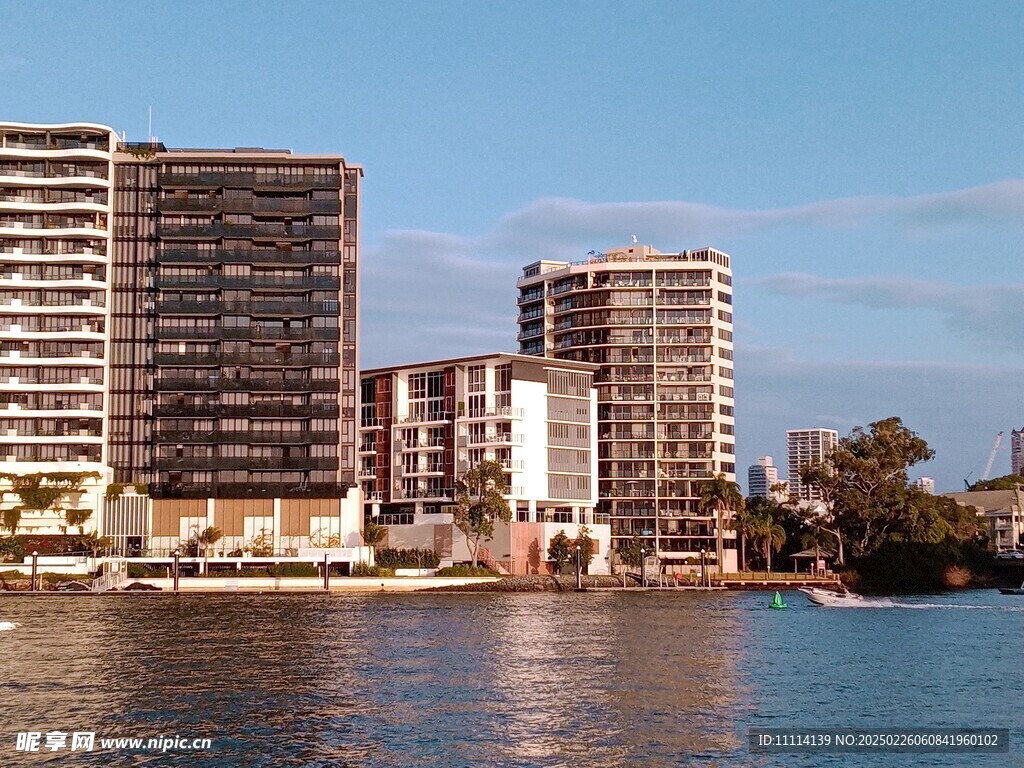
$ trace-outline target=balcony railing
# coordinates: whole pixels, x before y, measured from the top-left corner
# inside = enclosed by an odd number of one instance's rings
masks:
[[[478,445],[521,445],[524,441],[524,437],[522,434],[510,433],[487,433],[483,435],[476,435],[466,434],[462,435],[467,445],[475,446]]]
[[[455,415],[453,412],[439,412],[415,414],[401,414],[396,418],[396,423],[401,424],[416,424],[440,422],[450,421],[454,419]]]
[[[203,275],[158,275],[155,281],[155,286],[160,289],[191,289],[195,288],[214,289],[251,289],[272,288],[278,290],[292,289],[303,290],[338,290],[340,286],[340,278],[327,275],[273,276],[252,275],[248,276],[231,276],[211,273]]]
[[[159,249],[157,253],[157,262],[162,263],[207,263],[267,264],[336,265],[341,264],[341,252],[334,250],[314,251],[264,249],[249,249],[229,250]]]
[[[337,392],[341,389],[338,380],[305,380],[246,378],[239,379],[219,378],[157,378],[154,383],[157,391],[257,391]]]
[[[154,415],[158,417],[242,417],[338,418],[341,409],[338,405],[321,403],[301,405],[277,403],[254,403],[246,405],[228,405],[204,403],[184,404],[159,404],[154,407]]]
[[[247,328],[230,328],[219,326],[210,328],[176,327],[157,327],[156,338],[162,340],[204,340],[209,339],[232,340],[252,340],[261,341],[268,340],[313,341],[321,340],[336,341],[340,339],[340,331],[336,328],[261,328],[251,326]]]
[[[159,181],[161,188],[216,187],[299,190],[318,189],[340,189],[342,182],[341,174],[328,176],[307,174],[301,175],[275,176],[258,175],[246,172],[213,172],[192,174],[160,174]]]
[[[493,418],[511,418],[520,419],[524,417],[524,409],[519,407],[503,406],[492,406],[479,409],[471,409],[466,412],[466,418],[470,419]]]
[[[218,470],[336,470],[338,466],[338,459],[329,457],[276,457],[256,458],[234,457],[214,457],[158,457],[154,459],[155,469],[160,470],[203,470],[207,471]]]
[[[349,486],[345,483],[254,483],[226,483],[210,484],[188,483],[156,483],[148,485],[150,494],[153,498],[293,498],[325,498],[336,499],[344,496]]]
[[[334,367],[340,364],[340,356],[336,353],[291,354],[279,353],[243,353],[198,354],[186,353],[157,353],[154,357],[155,365],[178,366],[244,365],[253,366],[296,367],[325,366]]]
[[[303,301],[254,301],[158,301],[156,305],[157,312],[163,314],[193,314],[210,315],[235,314],[289,316],[329,316],[339,314],[339,302],[335,300],[311,302]]]
[[[164,239],[202,239],[239,238],[259,239],[274,238],[284,240],[305,240],[310,239],[339,240],[341,235],[341,227],[292,225],[266,223],[262,224],[213,224],[204,226],[164,224],[157,226],[157,237]]]
[[[319,444],[336,444],[339,440],[339,433],[335,431],[312,431],[308,430],[292,431],[232,431],[210,430],[166,430],[153,433],[154,442],[190,444],[210,443],[215,444],[275,444],[290,445]]]

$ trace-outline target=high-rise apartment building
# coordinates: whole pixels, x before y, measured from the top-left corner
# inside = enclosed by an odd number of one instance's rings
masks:
[[[816,486],[802,484],[800,477],[800,469],[814,462],[821,462],[838,444],[838,431],[820,428],[803,429],[787,430],[787,453],[788,487],[790,496],[802,501],[811,502],[821,501],[820,491]]]
[[[518,286],[520,352],[597,364],[599,513],[610,517],[614,544],[621,547],[637,534],[650,552],[668,561],[699,557],[701,550],[717,555],[716,519],[699,508],[700,487],[719,472],[735,481],[731,257],[711,248],[664,255],[650,246],[634,246],[603,253],[578,263],[539,261],[525,267]],[[723,567],[735,568],[735,535],[724,529]]]
[[[357,218],[360,169],[338,156],[297,156],[283,150],[167,150],[161,145],[128,145],[117,155],[112,336],[112,462],[119,480],[150,480],[158,497],[257,497],[334,496],[355,482]]]
[[[599,546],[591,572],[602,572],[607,566],[609,535],[608,522],[594,513],[597,497],[595,365],[578,362],[543,360],[515,354],[499,353],[368,370],[361,373],[360,474],[369,515],[388,528],[389,546],[435,549],[443,560],[463,560],[468,556],[463,535],[452,525],[456,481],[483,461],[496,461],[506,470],[507,500],[514,517],[510,527],[498,526],[492,543],[487,544],[489,558],[514,573],[535,572],[546,559],[550,538],[562,529],[573,538],[581,525],[587,525]]]
[[[107,530],[107,535],[168,546],[207,526],[220,527],[233,547],[257,536],[276,545],[301,546],[315,528],[336,534],[360,515],[356,470],[358,204],[361,170],[338,155],[299,156],[282,149],[169,149],[160,143],[122,143],[111,129],[95,125],[30,126],[0,123],[0,259],[7,289],[1,307],[3,366],[9,366],[6,408],[19,414],[4,431],[18,472],[39,466],[94,467],[118,484],[145,484],[154,502],[151,516],[132,515],[131,530]]]
[[[108,127],[89,123],[46,125],[0,122],[0,410],[0,470],[9,474],[64,473],[98,473],[86,483],[89,499],[78,505],[92,504],[110,479],[107,468],[108,400],[106,393],[112,208],[113,158],[116,136]],[[26,531],[47,532],[60,524],[53,516],[24,517]]]
[[[757,463],[748,467],[748,495],[752,497],[775,498],[776,494],[772,491],[772,487],[779,485],[778,468],[774,466],[772,456],[762,456],[757,459]]]
[[[1013,474],[1024,475],[1024,427],[1020,430],[1012,430],[1010,447],[1011,451],[1011,471]]]

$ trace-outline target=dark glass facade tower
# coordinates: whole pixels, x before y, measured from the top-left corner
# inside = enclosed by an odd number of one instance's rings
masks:
[[[357,353],[358,201],[361,170],[338,156],[298,156],[274,150],[167,150],[160,144],[122,145],[115,157],[115,233],[112,288],[110,458],[118,482],[148,481],[157,498],[333,498],[355,484]]]

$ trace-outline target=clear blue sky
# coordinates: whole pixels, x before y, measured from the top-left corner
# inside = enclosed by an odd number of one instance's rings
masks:
[[[540,256],[572,257],[626,243],[631,233],[666,252],[712,244],[733,254],[736,276],[738,461],[742,468],[766,452],[782,463],[786,427],[828,426],[841,430],[896,414],[930,441],[940,455],[918,473],[934,475],[941,490],[954,490],[969,471],[980,475],[996,432],[1024,425],[1024,284],[1020,268],[1024,215],[1024,3],[1014,2],[681,3],[627,2],[18,2],[0,1],[5,43],[0,52],[0,117],[30,121],[92,120],[144,139],[149,105],[158,137],[172,146],[265,146],[341,153],[364,166],[362,362],[367,365],[514,348],[514,281],[520,267]],[[994,473],[1009,471],[1005,442]]]

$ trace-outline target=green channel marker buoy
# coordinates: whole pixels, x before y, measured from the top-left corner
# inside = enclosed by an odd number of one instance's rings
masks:
[[[786,609],[788,606],[783,600],[780,593],[776,591],[773,599],[769,607],[777,610]]]

